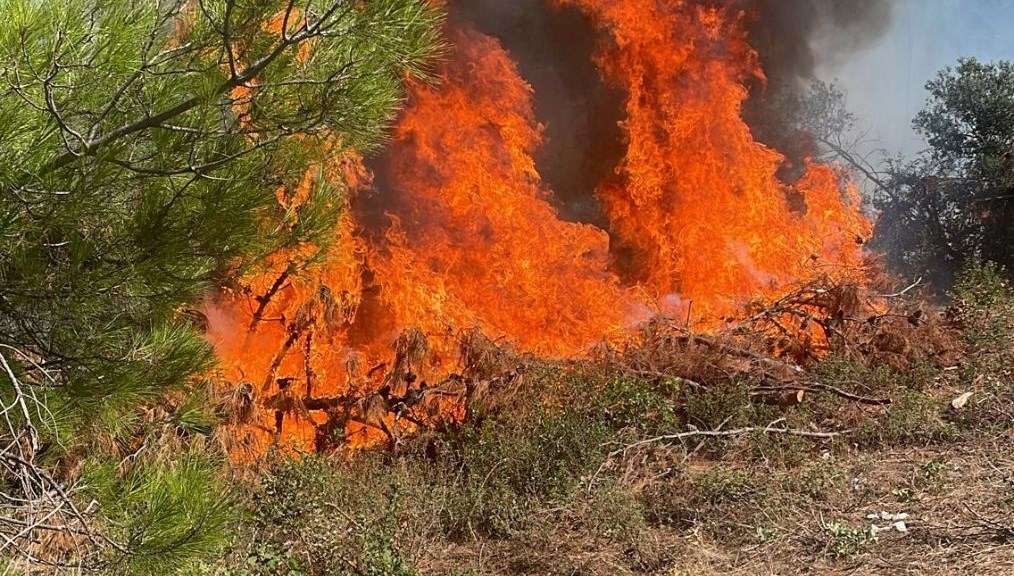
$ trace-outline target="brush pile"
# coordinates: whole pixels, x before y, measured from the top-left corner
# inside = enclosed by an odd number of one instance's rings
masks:
[[[927,362],[939,369],[955,366],[961,355],[958,332],[946,314],[917,293],[917,283],[893,294],[882,294],[856,283],[835,283],[826,279],[808,283],[772,302],[751,304],[743,320],[727,320],[723,327],[705,334],[671,318],[658,317],[646,324],[624,347],[601,345],[585,359],[564,362],[543,360],[518,353],[475,330],[458,335],[459,353],[454,372],[440,367],[425,337],[419,330],[407,330],[395,341],[392,362],[366,370],[343,394],[320,396],[289,378],[279,378],[270,394],[258,398],[250,381],[222,387],[226,392],[222,410],[233,425],[246,429],[248,444],[257,434],[275,445],[294,427],[312,430],[312,447],[319,453],[347,448],[383,445],[392,450],[421,430],[439,430],[478,422],[517,403],[519,395],[553,393],[526,386],[527,373],[548,369],[659,381],[678,381],[682,386],[702,390],[732,383],[749,386],[751,402],[787,407],[831,395],[857,404],[888,405],[892,398],[875,395],[861,383],[822,382],[817,369],[828,358],[843,359],[870,367],[887,366],[900,372]],[[362,368],[350,367],[350,374],[363,372]]]

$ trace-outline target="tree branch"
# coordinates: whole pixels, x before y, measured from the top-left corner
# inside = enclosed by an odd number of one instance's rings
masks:
[[[322,17],[312,24],[307,22],[301,31],[291,37],[283,38],[273,50],[239,74],[232,76],[213,90],[210,96],[194,96],[176,105],[131,123],[119,127],[102,136],[89,140],[81,149],[69,151],[58,156],[40,169],[39,174],[43,175],[68,165],[83,156],[93,156],[101,149],[122,138],[155,127],[196,107],[208,99],[225,93],[252,80],[282,55],[287,49],[313,37],[321,30],[327,20],[334,12],[339,3],[334,3]]]

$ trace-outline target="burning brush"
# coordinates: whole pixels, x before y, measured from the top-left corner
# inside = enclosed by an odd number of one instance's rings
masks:
[[[594,192],[603,227],[562,219],[534,161],[544,131],[535,114],[532,89],[500,42],[463,23],[447,25],[454,52],[440,67],[441,83],[414,85],[387,152],[373,164],[377,178],[369,177],[358,158],[345,154],[336,173],[360,184],[336,227],[333,243],[323,255],[312,248],[277,256],[271,271],[237,281],[243,286],[207,306],[208,334],[223,361],[222,379],[235,389],[237,427],[253,428],[252,455],[278,443],[320,450],[384,443],[395,447],[403,435],[419,428],[472,417],[496,390],[522,377],[505,348],[549,359],[574,358],[601,343],[614,348],[632,339],[649,319],[680,346],[703,346],[780,374],[833,352],[862,353],[891,347],[880,334],[896,323],[887,315],[871,323],[860,239],[870,236],[871,225],[859,209],[858,192],[835,167],[804,161],[792,183],[779,179],[787,158],[755,140],[741,113],[751,83],[763,78],[738,2],[664,2],[660,0],[559,0],[555,3],[581,12],[600,40],[594,60],[607,84],[622,92],[624,158]],[[681,327],[691,301],[694,333]]]

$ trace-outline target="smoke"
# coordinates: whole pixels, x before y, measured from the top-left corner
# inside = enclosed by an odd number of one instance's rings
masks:
[[[593,61],[601,36],[578,7],[560,7],[547,0],[448,0],[451,21],[466,22],[486,35],[496,37],[516,62],[523,77],[532,86],[536,117],[544,126],[544,142],[535,153],[537,167],[562,218],[609,228],[594,190],[610,181],[626,151],[619,123],[624,119],[624,93],[604,82]],[[695,0],[702,3],[722,5],[746,11],[750,44],[757,48],[768,82],[755,82],[743,113],[756,138],[783,153],[789,160],[782,177],[792,181],[800,172],[803,157],[810,152],[804,139],[790,129],[794,101],[821,67],[870,43],[886,31],[891,21],[892,0]],[[374,216],[382,217],[384,198],[375,198]],[[378,189],[384,190],[386,176],[378,170]]]
[[[538,168],[564,218],[601,225],[605,224],[592,191],[613,175],[613,170],[625,152],[617,122],[623,119],[623,94],[604,84],[593,62],[598,35],[579,9],[554,7],[546,0],[450,0],[451,18],[469,22],[481,31],[499,39],[518,64],[523,76],[533,86],[537,118],[545,124],[545,142],[536,155]],[[803,158],[811,152],[808,142],[791,129],[798,99],[821,68],[831,67],[877,41],[890,28],[894,3],[890,0],[698,0],[710,4],[717,3],[746,12],[750,44],[757,50],[768,82],[755,82],[743,113],[757,139],[782,152],[789,160],[782,176],[790,181],[800,174]]]
[[[858,49],[872,44],[890,28],[893,3],[889,0],[745,0],[748,7],[748,29],[750,42],[760,53],[761,62],[772,88],[796,89],[815,77],[816,69],[829,60],[842,60]]]
[[[806,142],[790,129],[799,98],[811,82],[816,79],[818,69],[833,67],[862,49],[872,46],[890,29],[895,3],[889,0],[740,0],[740,4],[747,10],[749,42],[758,52],[768,83],[755,82],[751,87],[751,97],[743,112],[757,139],[777,149],[787,156],[791,165],[786,176],[791,179],[790,173],[797,173],[802,157],[808,153]]]

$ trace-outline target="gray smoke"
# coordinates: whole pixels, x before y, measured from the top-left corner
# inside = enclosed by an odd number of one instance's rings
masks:
[[[748,10],[748,27],[750,43],[759,51],[762,65],[773,89],[792,89],[813,79],[818,66],[829,60],[842,60],[856,50],[873,43],[890,28],[893,2],[889,0],[738,0]]]
[[[736,0],[748,13],[748,29],[750,44],[757,50],[768,81],[766,87],[759,82],[751,86],[751,97],[744,110],[744,116],[759,140],[777,149],[787,156],[789,164],[783,176],[790,181],[798,172],[802,157],[810,152],[807,140],[788,128],[795,113],[794,105],[816,76],[818,68],[831,66],[848,58],[858,50],[872,45],[889,30],[896,1],[888,0]]]

